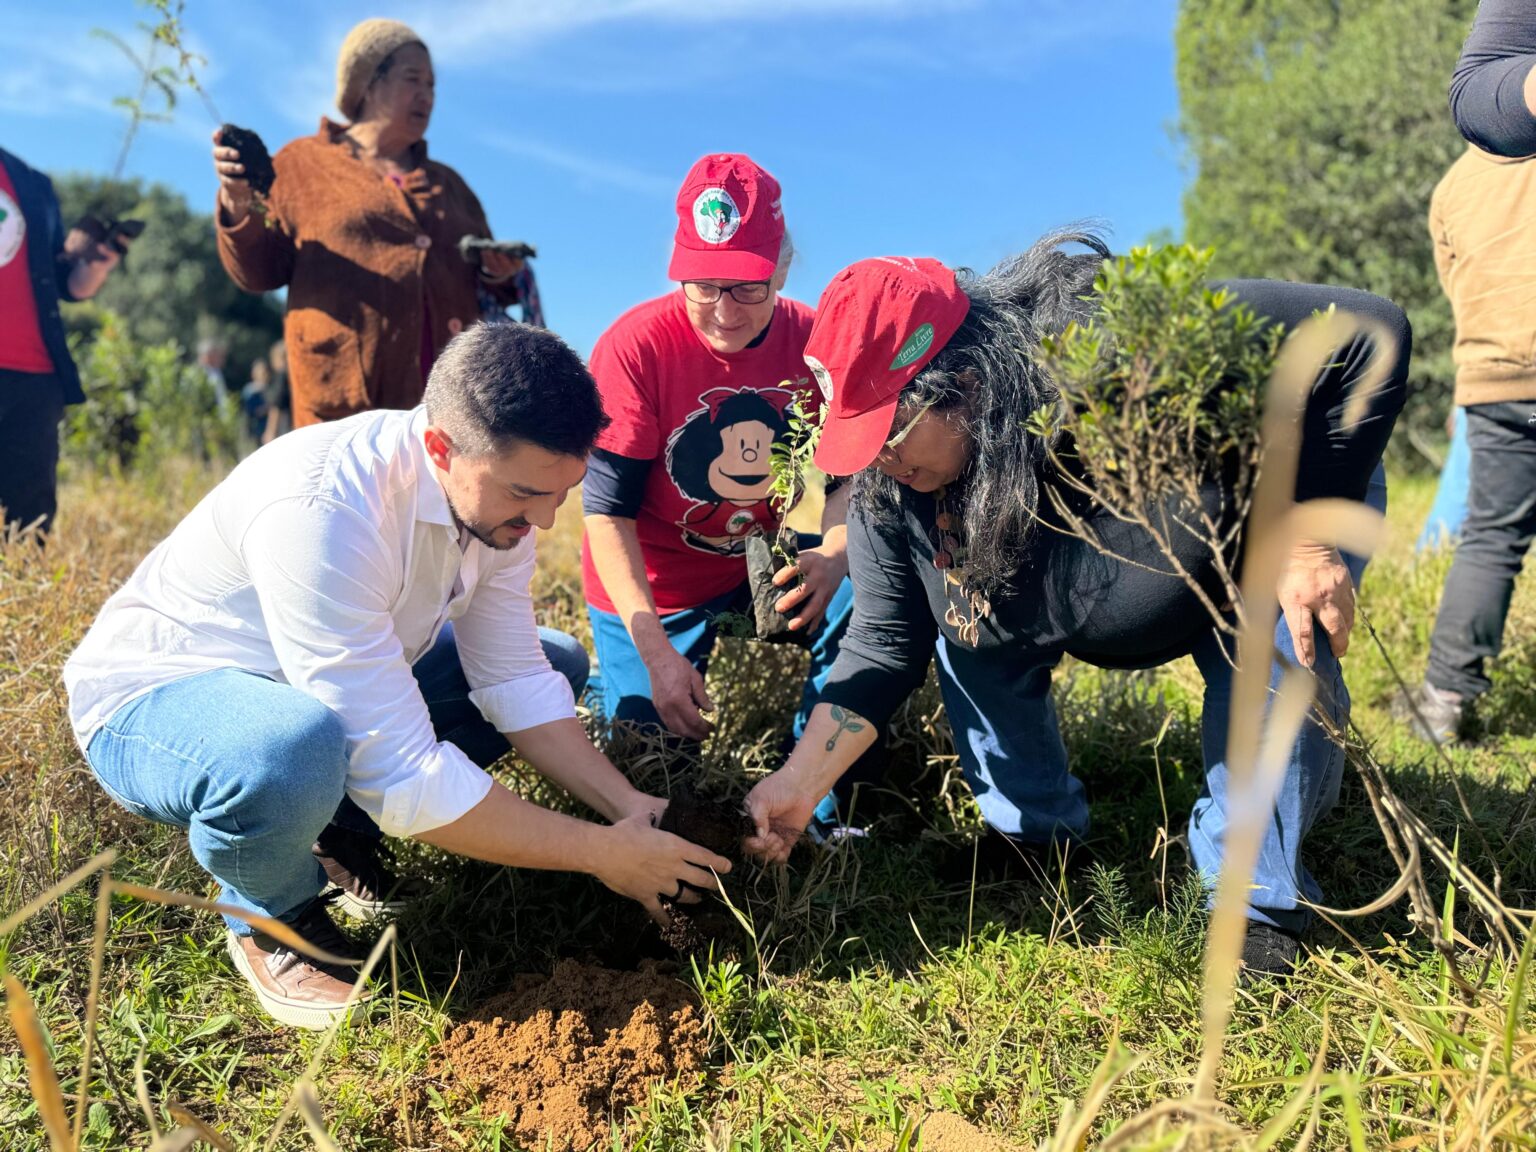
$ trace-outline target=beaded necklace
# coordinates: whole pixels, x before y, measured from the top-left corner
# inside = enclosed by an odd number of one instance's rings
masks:
[[[980,623],[991,614],[990,601],[983,593],[966,588],[966,561],[968,553],[959,514],[946,486],[942,486],[935,491],[935,520],[931,538],[934,545],[932,563],[943,575],[947,606],[943,621],[956,630],[959,641],[971,647],[978,646]]]

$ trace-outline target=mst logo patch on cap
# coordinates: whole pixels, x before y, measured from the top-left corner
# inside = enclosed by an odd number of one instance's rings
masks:
[[[935,331],[932,323],[924,323],[909,335],[897,353],[889,367],[889,371],[899,371],[907,367],[922,356],[933,342]]]
[[[733,238],[741,223],[741,214],[735,201],[723,187],[711,187],[703,190],[694,201],[694,224],[700,238],[710,244],[722,244]]]
[[[811,369],[814,377],[826,402],[830,404],[833,399],[833,382],[831,374],[825,366],[813,356],[805,355],[804,360]]]

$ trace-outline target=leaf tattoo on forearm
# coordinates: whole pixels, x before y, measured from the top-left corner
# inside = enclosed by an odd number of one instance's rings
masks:
[[[840,706],[831,705],[831,717],[839,727],[825,743],[825,751],[832,752],[843,732],[852,732],[856,733],[864,730],[867,725],[862,719]]]

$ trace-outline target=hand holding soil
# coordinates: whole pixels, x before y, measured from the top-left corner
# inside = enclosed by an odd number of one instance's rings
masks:
[[[487,280],[504,281],[518,274],[525,266],[525,260],[491,248],[481,252],[480,257],[481,272]]]
[[[752,822],[741,807],[701,797],[685,787],[672,798],[658,827],[717,853],[735,863],[742,862],[744,841],[753,829]],[[702,901],[685,910],[673,906],[668,924],[662,926],[662,939],[679,953],[687,954],[706,950],[712,942],[725,943],[740,935],[740,924],[719,893],[724,886],[723,882],[702,893]]]
[[[809,823],[825,789],[806,789],[790,767],[784,767],[759,782],[747,796],[746,805],[755,833],[744,841],[744,847],[747,852],[771,863],[785,862]]]
[[[231,222],[237,224],[245,219],[250,212],[254,197],[253,191],[245,176],[245,169],[238,149],[222,144],[222,128],[213,131],[213,163],[220,182],[219,200]]]
[[[668,917],[662,903],[663,898],[694,904],[700,898],[695,890],[712,891],[716,884],[715,874],[727,874],[733,866],[731,860],[653,826],[650,814],[638,813],[608,827],[602,858],[591,870],[607,887],[642,904],[657,922],[665,924]]]
[[[793,630],[814,630],[820,623],[833,596],[848,570],[845,551],[830,556],[824,548],[806,548],[799,551],[794,562],[777,572],[772,583],[779,588],[794,585],[775,605],[777,611],[786,615],[795,612],[788,626]]]
[[[652,698],[661,719],[671,732],[701,742],[710,734],[712,727],[702,713],[714,711],[714,705],[707,692],[703,676],[686,657],[667,645],[646,660],[651,682]]]

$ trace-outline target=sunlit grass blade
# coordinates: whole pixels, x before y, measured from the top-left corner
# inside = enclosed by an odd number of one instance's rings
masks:
[[[349,994],[342,1011],[330,1025],[315,1048],[298,1084],[314,1084],[319,1069],[341,1029],[350,1019],[352,1009],[356,1007],[371,975],[383,956],[397,947],[398,929],[392,922],[383,931],[361,968],[360,973]],[[271,1131],[266,1146],[273,1149],[300,1101],[297,1092],[291,1093]],[[397,987],[391,995],[399,996]]]
[[[30,1086],[51,1147],[52,1152],[73,1152],[66,1109],[56,1072],[51,1061],[48,1044],[37,1018],[35,1005],[26,989],[14,975],[5,972],[3,979],[8,1013],[26,1061]]]
[[[108,849],[89,860],[0,922],[0,937],[5,936],[60,896],[72,890],[94,873],[107,868],[118,859],[116,849]]]
[[[288,925],[274,919],[201,897],[129,883],[113,881],[113,891],[142,900],[165,905],[195,908],[235,917],[274,937],[288,947],[327,964],[349,966],[358,963],[356,959],[341,957],[325,951],[304,940]]]
[[[228,1137],[217,1131],[181,1104],[173,1103],[167,1106],[168,1113],[187,1130],[195,1132],[197,1138],[222,1152],[236,1152],[236,1146]]]
[[[325,1123],[316,1091],[313,1083],[306,1078],[299,1082],[294,1093],[299,1111],[317,1148],[322,1152],[342,1152],[341,1148],[331,1137]]]

